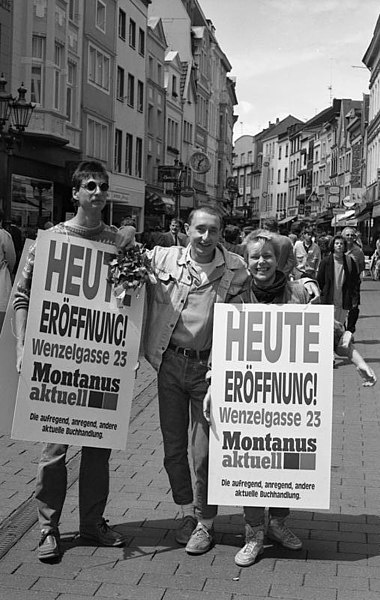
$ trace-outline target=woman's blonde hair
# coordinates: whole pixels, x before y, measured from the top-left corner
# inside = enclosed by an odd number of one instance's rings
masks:
[[[247,236],[244,241],[246,248],[245,253],[247,259],[248,253],[248,247],[253,244],[259,243],[261,248],[266,244],[270,244],[272,247],[277,261],[279,260],[280,254],[280,247],[278,241],[278,235],[274,233],[264,229],[256,229]]]

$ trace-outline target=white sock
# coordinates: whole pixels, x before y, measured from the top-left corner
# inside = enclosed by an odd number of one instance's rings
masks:
[[[194,517],[194,506],[191,502],[191,504],[183,505],[181,505],[182,517],[190,516]]]
[[[201,518],[200,517],[199,522],[203,525],[209,530],[212,528],[214,520],[211,518],[212,519],[207,519]]]

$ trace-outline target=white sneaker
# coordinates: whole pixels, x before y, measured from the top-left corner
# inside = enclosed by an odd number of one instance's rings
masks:
[[[246,544],[238,552],[235,556],[235,564],[240,567],[244,567],[251,566],[255,561],[258,555],[262,554],[264,550],[264,526],[254,528],[246,524]]]

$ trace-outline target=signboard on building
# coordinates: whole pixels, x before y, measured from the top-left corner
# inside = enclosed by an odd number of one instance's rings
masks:
[[[339,204],[339,196],[333,195],[329,195],[328,200],[330,205],[335,205]]]
[[[362,143],[358,143],[353,145],[351,151],[352,155],[351,174],[350,183],[351,181],[351,186],[356,187],[360,187],[361,178],[362,156]]]
[[[179,167],[173,166],[167,166],[163,165],[158,167],[158,181],[160,182],[173,183],[178,181],[178,178],[181,170]]]
[[[329,190],[330,194],[335,195],[339,195],[339,186],[331,186]]]

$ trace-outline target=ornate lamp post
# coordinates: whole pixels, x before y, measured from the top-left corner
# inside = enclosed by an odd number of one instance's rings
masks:
[[[25,96],[27,91],[23,84],[18,89],[18,97],[14,98],[5,90],[7,82],[1,73],[0,82],[0,150],[6,154],[6,160],[2,160],[0,166],[0,204],[3,203],[3,207],[5,214],[5,220],[8,220],[10,215],[10,199],[11,195],[10,184],[10,178],[11,174],[10,169],[10,158],[16,145],[21,143],[22,134],[29,124],[35,105],[26,101]]]

